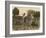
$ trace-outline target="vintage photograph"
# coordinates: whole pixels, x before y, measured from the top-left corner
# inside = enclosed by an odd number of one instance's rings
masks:
[[[43,17],[42,6],[34,5],[20,5],[14,4],[10,4],[10,34],[16,34],[29,33],[38,33],[42,32],[43,26]]]
[[[44,3],[40,3],[30,2],[26,2],[20,1],[22,2],[16,1],[6,1],[5,4],[5,37],[13,37],[22,36],[26,36],[39,35],[44,35],[45,32],[43,31],[45,30],[44,27]]]
[[[23,30],[39,30],[40,26],[40,8],[34,7],[14,7],[12,10],[12,27],[14,31]]]

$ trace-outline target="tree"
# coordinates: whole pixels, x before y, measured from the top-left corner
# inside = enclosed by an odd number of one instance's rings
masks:
[[[19,9],[17,9],[16,6],[13,10],[13,16],[20,14],[19,13]]]
[[[36,26],[38,23],[38,27],[39,26],[40,14],[40,12],[39,11],[35,11],[34,15],[33,13],[35,24],[36,22]]]
[[[40,13],[41,12],[37,11],[32,15],[36,18],[40,17]]]
[[[28,16],[32,16],[30,15],[32,14],[36,11],[32,10],[28,10]]]
[[[28,16],[31,16],[31,10],[28,10]]]
[[[34,20],[31,25],[32,25],[33,28],[38,28],[39,25],[37,23],[36,24]]]

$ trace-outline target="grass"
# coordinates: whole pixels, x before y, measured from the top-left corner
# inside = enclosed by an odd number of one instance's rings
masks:
[[[20,25],[13,25],[13,30],[33,30],[38,29],[38,25],[37,28],[35,24],[34,26],[27,24],[24,24]]]

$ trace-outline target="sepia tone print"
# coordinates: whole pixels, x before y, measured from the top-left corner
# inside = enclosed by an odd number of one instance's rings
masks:
[[[27,7],[15,7],[12,11],[12,15],[14,15],[12,17],[13,21],[12,19],[13,30],[38,30],[40,26],[40,11],[38,10],[30,9],[30,6],[29,8]]]

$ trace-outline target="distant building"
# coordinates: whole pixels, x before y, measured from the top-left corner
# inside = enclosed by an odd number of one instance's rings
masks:
[[[26,17],[24,12],[23,16],[21,16],[17,15],[13,16],[13,23],[14,25],[17,24],[15,25],[27,24],[31,25],[32,21],[32,14],[30,10],[29,10],[27,15]]]
[[[24,23],[31,25],[32,20],[31,16],[28,17],[27,15],[24,19]]]
[[[14,22],[13,20],[14,24],[19,25],[19,24],[23,24],[23,17],[21,16],[16,16],[13,18]]]

